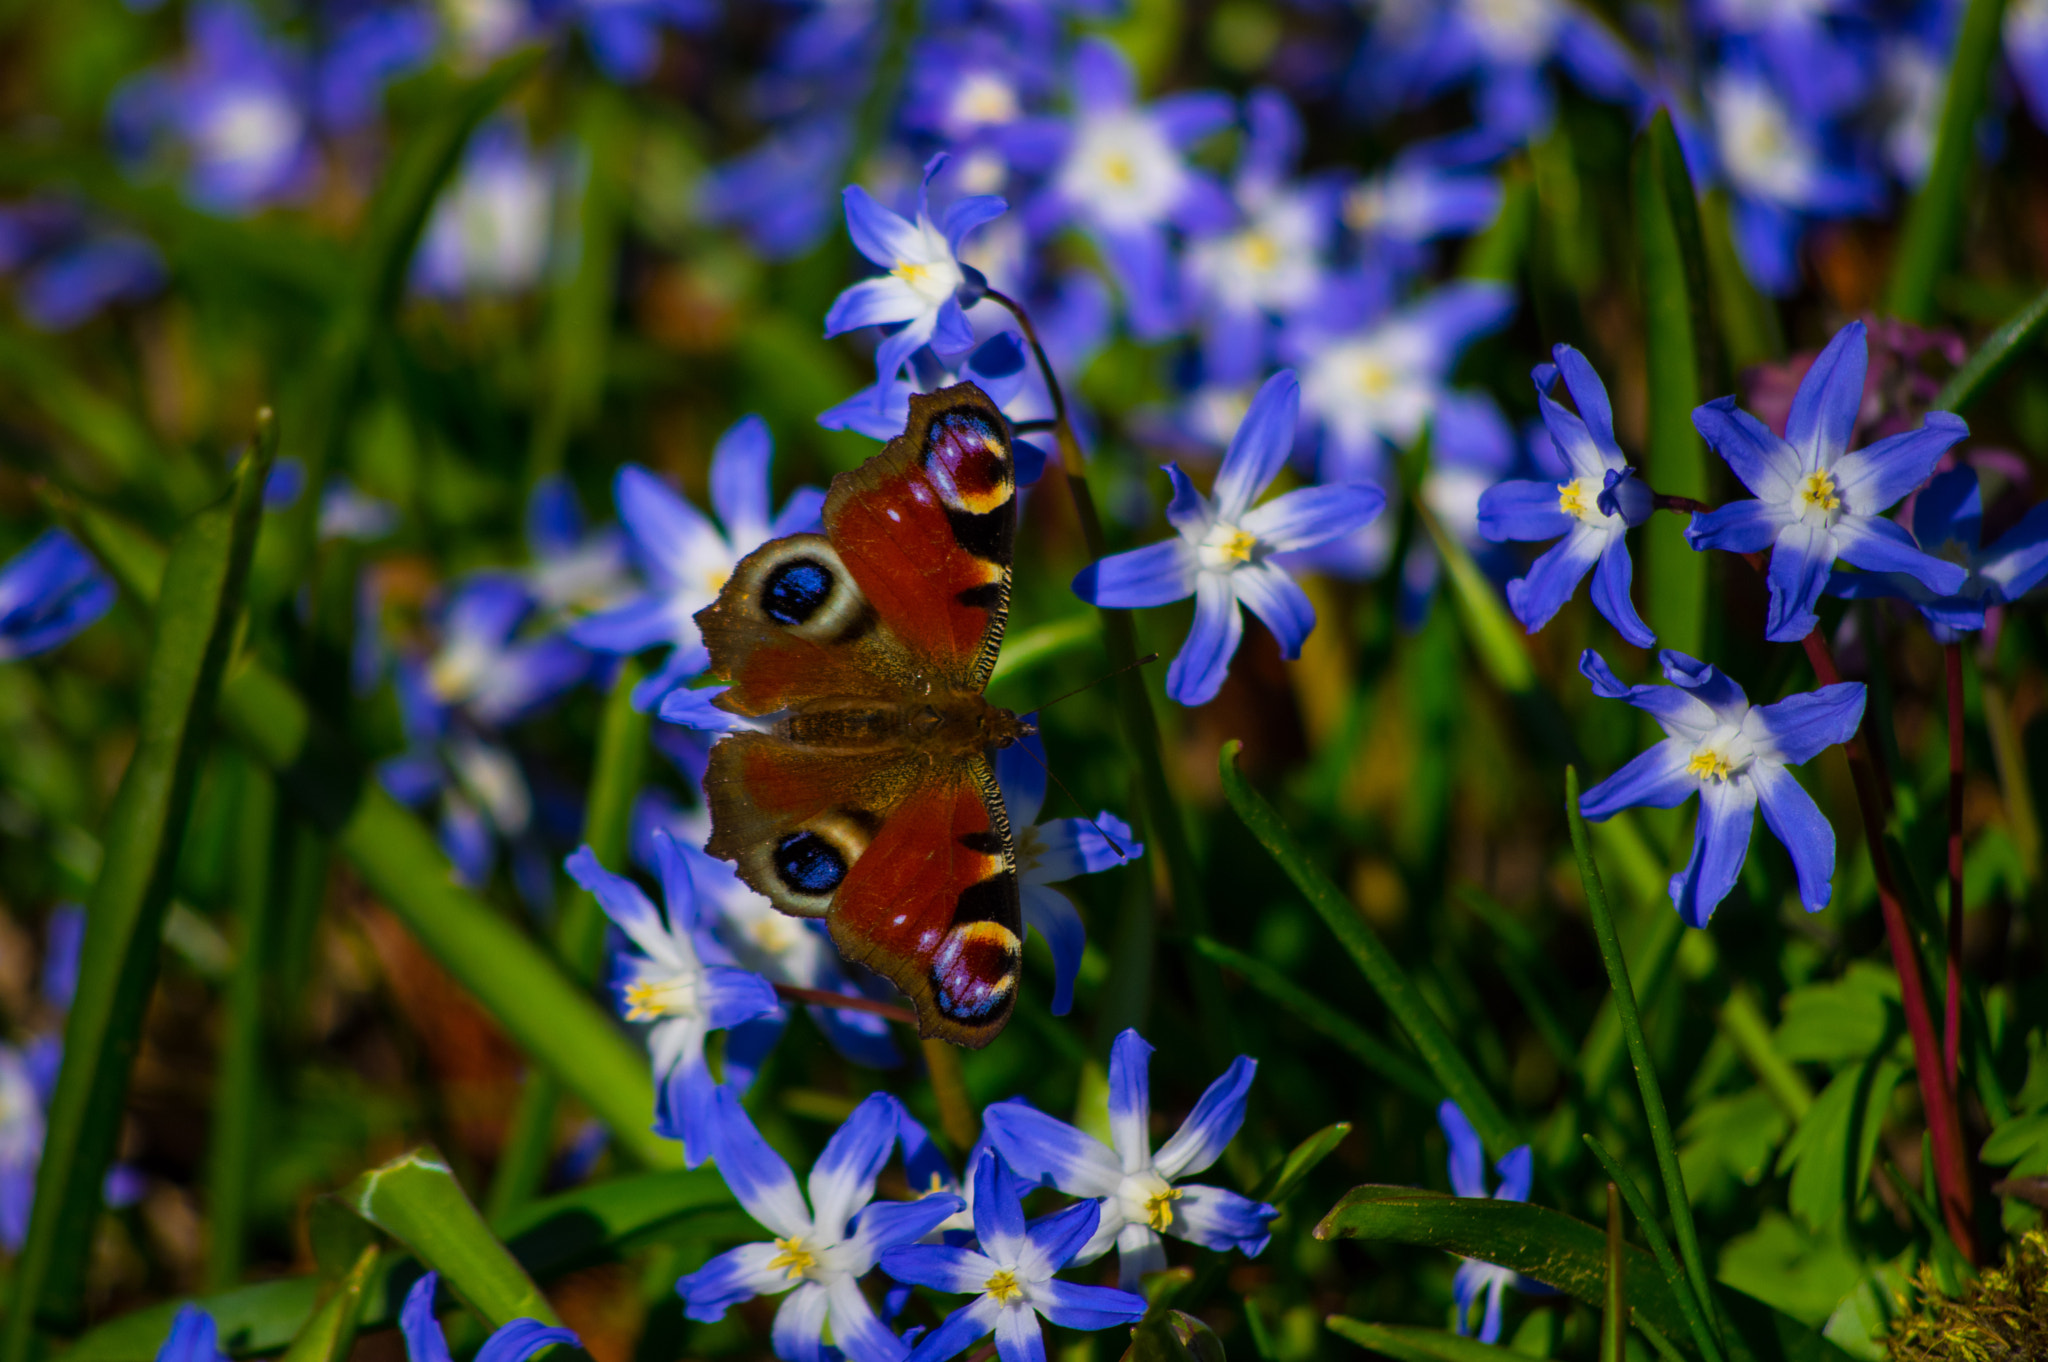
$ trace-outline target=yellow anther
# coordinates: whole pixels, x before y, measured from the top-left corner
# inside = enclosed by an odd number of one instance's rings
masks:
[[[1357,362],[1354,372],[1354,382],[1359,391],[1369,397],[1378,397],[1387,393],[1393,386],[1393,373],[1389,366],[1379,360],[1368,358]]]
[[[1694,753],[1686,767],[1686,773],[1705,780],[1726,781],[1733,772],[1733,766],[1724,755],[1711,749],[1703,749]]]
[[[780,1251],[768,1264],[769,1270],[784,1270],[788,1281],[795,1281],[806,1275],[815,1266],[815,1256],[805,1248],[801,1237],[786,1239],[778,1238],[773,1241]]]
[[[930,270],[926,264],[915,262],[899,262],[890,272],[914,288],[923,288]]]
[[[1172,1203],[1182,1198],[1185,1194],[1182,1189],[1169,1187],[1151,1195],[1146,1202],[1147,1223],[1153,1230],[1163,1232],[1168,1230],[1173,1222]]]
[[[646,1021],[658,1019],[668,1012],[668,1003],[663,990],[659,985],[641,981],[627,985],[624,992],[626,1007],[626,1021]]]
[[[985,1292],[994,1297],[999,1304],[1008,1305],[1022,1298],[1025,1292],[1011,1269],[1002,1269],[993,1274],[984,1284]]]
[[[1136,179],[1135,170],[1129,158],[1120,154],[1113,154],[1104,158],[1101,167],[1103,177],[1112,184],[1122,187],[1130,186]]]
[[[1281,257],[1280,249],[1270,236],[1262,232],[1249,232],[1242,239],[1242,253],[1251,268],[1258,271],[1269,271],[1279,264]]]
[[[1226,559],[1237,562],[1250,562],[1259,541],[1256,536],[1242,529],[1234,529],[1217,546],[1217,552]]]
[[[1807,476],[1801,484],[1798,495],[1803,509],[1809,508],[1827,512],[1835,511],[1840,505],[1840,498],[1837,486],[1831,474],[1824,470],[1818,470]]]
[[[1584,519],[1588,516],[1590,509],[1586,501],[1584,490],[1578,480],[1558,484],[1559,496],[1559,510],[1578,519]]]

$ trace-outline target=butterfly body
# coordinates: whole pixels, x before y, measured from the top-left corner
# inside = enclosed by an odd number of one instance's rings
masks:
[[[1013,838],[989,754],[1029,732],[1022,720],[984,699],[1007,615],[1015,518],[1014,479],[1006,422],[978,388],[964,384],[913,398],[909,426],[879,456],[835,479],[824,510],[825,533],[789,536],[764,545],[739,563],[716,603],[697,615],[715,672],[732,684],[717,704],[760,722],[755,730],[728,734],[714,746],[704,784],[714,820],[707,851],[735,862],[743,879],[785,913],[824,917],[841,954],[886,976],[912,998],[922,1033],[977,1047],[998,1034],[1014,1003],[1023,934]]]

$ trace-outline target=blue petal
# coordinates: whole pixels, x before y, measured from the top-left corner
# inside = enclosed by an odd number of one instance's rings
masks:
[[[1054,1280],[1034,1289],[1034,1305],[1047,1320],[1059,1327],[1088,1331],[1100,1330],[1137,1322],[1147,1309],[1145,1298],[1134,1293],[1106,1287]]]
[[[1793,860],[1802,904],[1811,913],[1825,908],[1830,900],[1836,845],[1832,826],[1806,791],[1785,767],[1759,762],[1750,770],[1766,825],[1783,845]]]
[[[1529,633],[1539,632],[1569,600],[1596,561],[1607,538],[1603,532],[1578,524],[1569,535],[1538,558],[1526,577],[1509,581],[1505,591],[1511,610]]]
[[[654,1128],[657,1134],[677,1140],[683,1144],[686,1167],[696,1168],[713,1155],[716,1138],[716,1094],[721,1090],[711,1077],[700,1044],[664,1075],[657,1075],[659,1086]]]
[[[760,975],[730,966],[714,966],[704,970],[702,1006],[706,1009],[706,1028],[714,1030],[727,1029],[749,1020],[777,1012],[780,1005],[773,983]]]
[[[1181,1127],[1159,1149],[1152,1162],[1155,1170],[1170,1181],[1200,1172],[1213,1164],[1243,1124],[1249,1089],[1257,1071],[1257,1061],[1240,1054],[1222,1076],[1210,1084]]]
[[[994,1336],[999,1362],[1047,1362],[1046,1346],[1042,1328],[1033,1310],[1022,1306],[1009,1306],[997,1315],[994,1324]]]
[[[1783,504],[1759,499],[1741,499],[1707,512],[1693,514],[1685,531],[1686,542],[1696,551],[1719,550],[1740,553],[1760,552],[1772,546],[1779,532],[1788,523],[1789,515]]]
[[[724,550],[724,540],[705,516],[649,470],[628,463],[615,475],[614,494],[619,515],[641,561],[663,586],[673,587],[683,583],[695,558]]]
[[[769,474],[773,441],[764,421],[756,414],[740,419],[721,436],[713,451],[709,484],[709,500],[737,547],[749,547],[748,541],[766,537],[770,519]]]
[[[1034,730],[1010,746],[999,750],[995,757],[995,771],[1006,809],[1014,827],[1030,828],[1039,816],[1047,789],[1048,775],[1042,738]],[[1027,723],[1035,723],[1035,714],[1022,716]]]
[[[946,1362],[989,1333],[1004,1308],[987,1295],[981,1295],[951,1314],[930,1333],[923,1337],[912,1351],[908,1362]]]
[[[1173,494],[1163,514],[1167,522],[1184,536],[1198,541],[1217,518],[1208,499],[1201,494],[1176,462],[1171,462],[1161,467],[1170,480]]]
[[[1957,543],[1974,555],[1981,544],[1982,501],[1978,475],[1974,468],[1962,464],[1937,474],[1918,495],[1913,506],[1910,526],[1916,541],[1938,547],[1950,541]]]
[[[1014,1263],[1026,1245],[1026,1225],[1021,1203],[1023,1195],[1030,1190],[1009,1167],[998,1151],[1001,1146],[992,1141],[972,1170],[973,1219],[976,1236],[984,1252],[1000,1263]]]
[[[1448,1170],[1449,1180],[1456,1195],[1469,1198],[1485,1198],[1488,1194],[1484,1177],[1485,1161],[1483,1145],[1473,1126],[1455,1101],[1446,1098],[1438,1107],[1438,1120],[1449,1145]]]
[[[1510,480],[1486,489],[1480,496],[1478,526],[1482,535],[1493,542],[1524,541],[1540,542],[1561,537],[1571,531],[1578,523],[1575,518],[1559,509],[1559,489],[1557,483],[1546,480]]]
[[[1172,334],[1179,325],[1180,311],[1173,269],[1171,245],[1164,228],[1148,225],[1119,229],[1097,228],[1095,236],[1122,288],[1130,330],[1141,341],[1161,340]]]
[[[1826,584],[1835,555],[1836,536],[1827,530],[1796,521],[1780,530],[1774,544],[1767,575],[1769,594],[1766,639],[1773,642],[1798,642],[1819,625],[1815,610]]]
[[[829,1323],[836,1348],[851,1362],[904,1362],[910,1349],[876,1315],[856,1279],[850,1276],[832,1281],[827,1288],[830,1306]]]
[[[825,493],[816,487],[802,486],[791,493],[783,508],[770,523],[769,538],[777,538],[799,533],[821,531]]]
[[[1102,1204],[1090,1198],[1029,1223],[1026,1229],[1029,1248],[1020,1263],[1034,1276],[1047,1276],[1072,1262],[1095,1235],[1101,1218]]]
[[[1195,584],[1196,608],[1193,623],[1185,644],[1169,666],[1166,682],[1166,693],[1179,704],[1192,707],[1208,703],[1220,691],[1242,637],[1243,624],[1236,596],[1226,579],[1214,574],[1200,573]]]
[[[1970,433],[1963,420],[1943,411],[1930,411],[1920,429],[1894,435],[1848,455],[1835,464],[1834,474],[1845,511],[1852,516],[1874,516],[1884,511],[1928,479],[1941,456]]]
[[[1703,782],[1693,851],[1686,867],[1670,879],[1669,892],[1675,907],[1689,926],[1704,927],[1716,907],[1734,886],[1744,861],[1754,822],[1755,792],[1749,785],[1731,781]]]
[[[1304,591],[1287,573],[1273,562],[1244,565],[1231,573],[1228,581],[1238,600],[1264,623],[1274,637],[1284,660],[1298,659],[1302,645],[1317,623],[1315,610]]]
[[[1254,498],[1272,481],[1293,450],[1300,403],[1300,386],[1292,370],[1283,369],[1268,378],[1258,391],[1231,442],[1215,482],[1212,494],[1218,518],[1234,523],[1243,519]]]
[[[1081,40],[1075,47],[1071,67],[1072,88],[1076,105],[1085,115],[1127,108],[1134,100],[1135,82],[1129,65],[1118,48],[1101,38],[1091,36]]]
[[[1238,519],[1239,527],[1257,537],[1264,549],[1281,554],[1311,547],[1349,533],[1370,523],[1385,508],[1385,493],[1369,483],[1342,483],[1294,489],[1257,507]]]
[[[1666,739],[1638,755],[1616,773],[1581,794],[1580,814],[1590,821],[1602,821],[1629,807],[1675,808],[1700,787],[1699,778],[1685,770],[1691,755],[1692,745],[1680,739]]]
[[[442,1330],[434,1314],[434,1300],[438,1283],[438,1273],[429,1270],[408,1291],[401,1310],[400,1325],[410,1362],[450,1362],[450,1353]],[[189,1336],[183,1346],[183,1356],[167,1356],[160,1352],[158,1362],[199,1362],[213,1353],[211,1347],[206,1354],[197,1354]],[[201,1313],[205,1321],[206,1342],[211,1345],[214,1331],[212,1318]],[[173,1326],[172,1342],[178,1341],[177,1326]],[[185,1323],[185,1315],[181,1310],[179,1324]],[[171,1342],[166,1343],[165,1353],[171,1352]]]
[[[1182,1199],[1172,1204],[1174,1216],[1167,1232],[1208,1249],[1222,1251],[1234,1248],[1252,1257],[1262,1252],[1270,1237],[1270,1225],[1278,1213],[1275,1207],[1224,1189],[1199,1185],[1186,1187]]]
[[[1116,1154],[1096,1139],[1018,1100],[994,1103],[983,1114],[989,1143],[1008,1165],[1031,1181],[1046,1182],[1075,1197],[1100,1197],[1115,1194],[1122,1178],[1122,1165]]]
[[[730,1089],[721,1086],[714,1095],[710,1152],[731,1192],[753,1218],[780,1238],[796,1237],[811,1231],[812,1219],[788,1164],[764,1141]]]
[[[1009,206],[1000,196],[983,195],[963,198],[952,204],[944,213],[940,227],[950,251],[957,257],[966,233],[1000,216]]]
[[[1136,608],[1161,605],[1182,599],[1196,591],[1200,563],[1195,547],[1179,536],[1158,543],[1105,558],[1084,569],[1073,581],[1073,592],[1087,603],[1110,608]]]
[[[1112,1144],[1127,1170],[1151,1164],[1149,1085],[1149,1060],[1154,1048],[1134,1029],[1127,1028],[1114,1038],[1108,1069],[1107,1112]]]
[[[1526,1201],[1531,1189],[1533,1177],[1533,1156],[1531,1146],[1521,1145],[1511,1150],[1495,1165],[1501,1179],[1495,1194],[1497,1199],[1512,1201]]]
[[[668,935],[661,915],[637,884],[604,868],[586,843],[564,860],[564,869],[577,884],[592,894],[607,916],[645,951],[652,954]]]
[[[1861,321],[1853,321],[1838,331],[1814,362],[1798,387],[1787,419],[1785,441],[1801,456],[1803,471],[1829,466],[1848,450],[1862,402],[1867,366],[1866,329]]]
[[[2002,536],[1984,555],[1979,564],[1979,573],[1994,587],[1998,599],[2005,601],[2015,600],[2030,590],[2048,574],[2048,503],[2041,503],[2029,510],[2020,522]]]
[[[928,1287],[947,1294],[976,1294],[997,1267],[987,1256],[975,1250],[944,1245],[911,1244],[889,1249],[881,1256],[880,1265],[889,1276],[900,1282]]]
[[[1163,97],[1152,104],[1149,112],[1173,145],[1182,150],[1210,134],[1229,126],[1235,119],[1235,102],[1221,91],[1183,91]]]
[[[876,265],[891,269],[908,256],[907,246],[916,244],[920,235],[915,224],[877,203],[859,185],[849,185],[842,191],[849,238],[862,255]]]
[[[1719,721],[1715,712],[1705,700],[1693,693],[1693,688],[1673,685],[1624,685],[1594,650],[1588,649],[1581,653],[1580,672],[1591,682],[1594,693],[1601,698],[1622,700],[1650,714],[1668,731],[1675,728],[1695,738],[1703,738]]]
[[[714,685],[703,687],[684,687],[671,691],[660,700],[656,713],[663,722],[704,732],[722,733],[736,730],[741,724],[738,716],[718,707],[716,701],[731,688],[727,686]]]
[[[951,356],[967,350],[974,345],[974,334],[972,326],[965,318],[963,309],[956,298],[949,297],[939,306],[929,343],[936,353]]]
[[[907,1202],[875,1202],[864,1208],[856,1219],[854,1237],[873,1256],[897,1247],[912,1244],[938,1229],[941,1224],[966,1209],[966,1203],[958,1194],[940,1192]]]
[[[1071,1008],[1074,988],[1086,942],[1085,928],[1074,904],[1060,891],[1044,885],[1026,884],[1021,887],[1022,911],[1026,925],[1044,938],[1053,956],[1055,971],[1055,992],[1049,1009],[1053,1016],[1066,1016]]]
[[[552,1327],[532,1318],[519,1318],[509,1322],[494,1332],[476,1353],[474,1362],[522,1362],[548,1346],[561,1344],[581,1348],[581,1342],[577,1335],[567,1328]]]
[[[582,647],[609,654],[629,655],[661,643],[674,642],[677,611],[671,598],[666,593],[648,593],[633,598],[618,606],[592,614],[574,622],[568,629],[568,636]]]
[[[824,1334],[830,1311],[830,1297],[825,1286],[816,1281],[804,1280],[785,1296],[775,1315],[771,1330],[771,1345],[775,1356],[783,1362],[830,1362]]]
[[[1904,573],[1920,582],[1938,595],[1952,595],[1961,590],[1968,576],[1966,569],[1922,551],[1903,527],[1883,518],[1847,515],[1833,529],[1834,548],[1839,557],[1864,571]]]
[[[1790,503],[1796,492],[1798,479],[1808,470],[1802,468],[1797,452],[1752,415],[1737,408],[1734,396],[1714,400],[1695,409],[1692,422],[1705,442],[1727,462],[1745,486],[1758,497],[1770,503]]]
[[[877,1176],[890,1157],[897,1140],[900,1103],[888,1093],[873,1093],[863,1100],[829,1140],[810,1172],[807,1188],[815,1222],[823,1234],[841,1235],[854,1215],[873,1198]]]
[[[1721,722],[1740,723],[1751,707],[1745,693],[1732,679],[1715,667],[1672,649],[1664,649],[1658,653],[1659,666],[1668,681],[1711,710]]]
[[[1632,602],[1630,591],[1632,565],[1624,536],[1617,534],[1611,536],[1595,567],[1591,597],[1597,609],[1629,643],[1641,648],[1654,646],[1655,637],[1639,616]]]
[[[41,973],[41,991],[45,999],[60,1011],[68,1010],[75,992],[86,921],[83,907],[75,903],[62,903],[52,909],[45,922],[45,941]]]
[[[1756,743],[1760,757],[1787,765],[1800,765],[1832,746],[1847,743],[1855,734],[1865,709],[1865,687],[1859,683],[1836,683],[1811,692],[1793,695],[1782,701],[1753,709],[1743,727]]]

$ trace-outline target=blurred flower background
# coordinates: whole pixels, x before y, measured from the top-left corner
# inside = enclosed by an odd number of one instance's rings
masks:
[[[1813,1356],[1874,1358],[1915,1291],[1958,1292],[2048,1208],[2048,893],[2035,773],[2048,777],[2048,633],[2029,593],[2048,570],[2048,371],[2036,346],[2048,261],[2048,4],[1988,0],[71,0],[0,5],[0,1362],[62,1339],[92,1362],[153,1358],[182,1301],[198,1300],[233,1357],[283,1352],[330,1286],[360,1293],[363,1355],[431,1357],[543,1347],[565,1323],[598,1362],[708,1357],[940,1362],[992,1336],[1006,1362],[1161,1354],[1474,1358],[1466,1331],[1528,1356],[1595,1357],[1600,1300],[1461,1244],[1317,1224],[1354,1184],[1411,1185],[1602,1221],[1609,1152],[1658,1196],[1698,1292],[1708,1279]],[[818,528],[824,488],[904,426],[911,393],[977,382],[1015,426],[1021,501],[1014,594],[991,700],[1043,720],[1002,766],[1030,932],[1016,1017],[985,1051],[919,1043],[893,990],[705,854],[707,750],[729,726],[693,616],[765,539]],[[319,1197],[426,1144],[545,1293],[501,1310],[404,1217],[370,1218],[402,1245],[353,1278]],[[1562,800],[1577,769],[1669,1117],[1640,1106]],[[187,585],[237,467],[263,475],[252,557],[210,625]],[[183,656],[204,702],[175,724],[165,666]],[[1674,1332],[1671,1356],[1744,1356],[1729,1340]],[[1164,662],[1065,696],[1154,650]],[[1278,849],[1247,798],[1292,830]]]

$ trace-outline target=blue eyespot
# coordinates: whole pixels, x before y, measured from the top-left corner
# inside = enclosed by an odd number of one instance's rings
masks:
[[[833,575],[823,564],[811,559],[794,559],[778,565],[768,573],[761,591],[761,608],[768,617],[782,625],[797,626],[807,622],[830,596],[834,583]]]
[[[789,888],[797,893],[814,896],[829,893],[841,883],[847,872],[847,861],[837,848],[816,832],[802,831],[785,836],[775,847],[774,862],[778,875]]]

